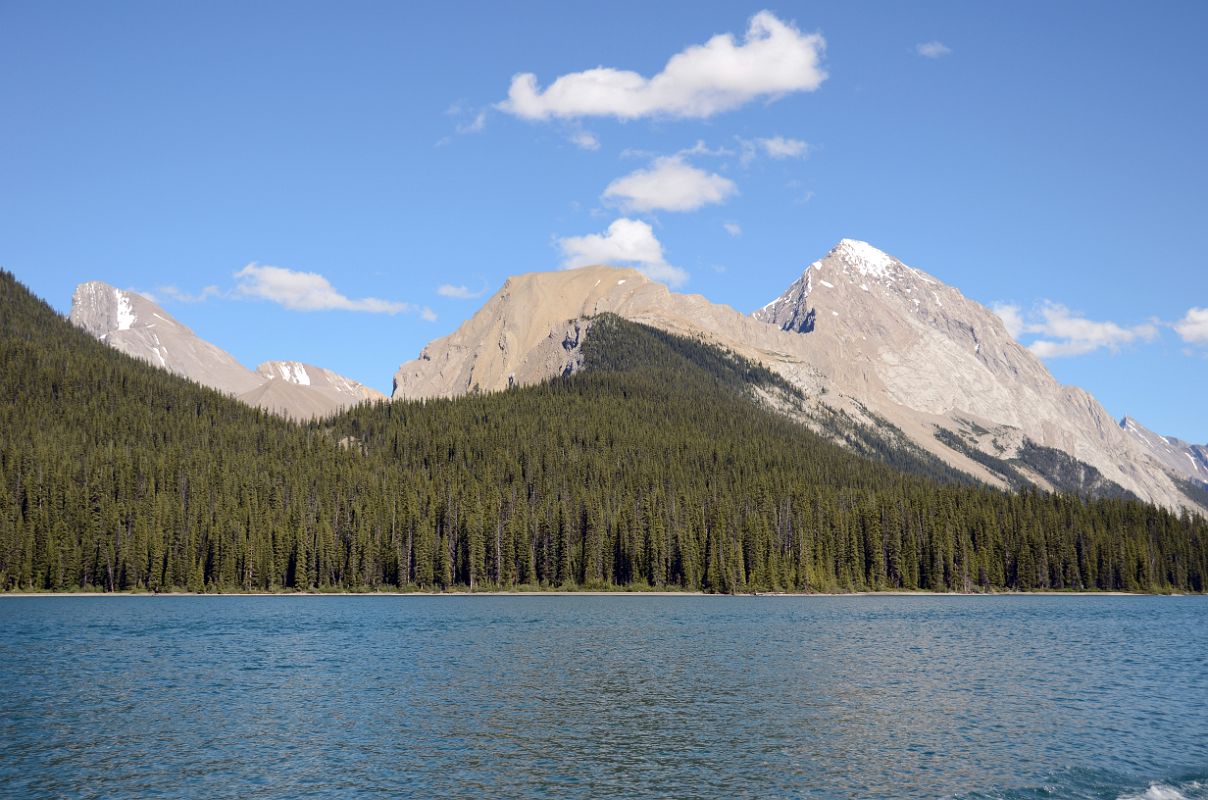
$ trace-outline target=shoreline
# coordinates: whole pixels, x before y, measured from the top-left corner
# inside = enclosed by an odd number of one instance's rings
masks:
[[[109,592],[2,592],[0,598],[46,598],[139,597],[152,598],[197,597],[415,597],[423,598],[455,597],[645,597],[790,598],[915,597],[939,598],[1018,597],[1195,597],[1190,593],[1156,593],[1113,591],[997,591],[977,592],[887,591],[795,593],[762,592],[727,594],[685,591],[651,590],[647,591],[555,590],[525,590],[521,591],[496,591],[400,592],[396,591],[336,592],[163,592],[159,593],[123,591]]]

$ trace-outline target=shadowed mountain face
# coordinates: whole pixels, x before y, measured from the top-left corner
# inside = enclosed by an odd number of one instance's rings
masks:
[[[416,360],[402,364],[395,378],[395,397],[447,397],[537,382],[579,368],[577,353],[595,315],[608,312],[673,333],[697,337],[764,364],[807,395],[816,412],[840,411],[865,424],[890,423],[916,445],[958,469],[995,485],[1012,486],[1022,481],[1048,489],[1070,488],[1073,474],[1076,488],[1090,493],[1129,494],[1172,508],[1194,505],[1164,464],[1134,437],[1122,430],[1093,397],[1081,389],[1060,385],[1033,354],[1013,340],[996,314],[955,289],[862,241],[844,240],[813,264],[781,295],[749,317],[697,295],[677,294],[631,270],[599,267],[515,276],[455,333],[430,343]]]
[[[360,402],[385,399],[380,393],[328,370],[299,362],[273,361],[261,364],[255,373],[239,364],[233,356],[199,337],[152,301],[138,294],[93,281],[82,284],[74,292],[70,320],[96,338],[123,352],[171,372],[283,416],[306,419],[324,416]]]

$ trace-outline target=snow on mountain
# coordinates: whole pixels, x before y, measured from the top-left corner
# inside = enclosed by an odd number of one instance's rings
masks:
[[[335,407],[344,407],[366,401],[386,400],[386,396],[376,390],[324,368],[295,361],[269,361],[257,366],[257,374],[273,381],[282,382],[292,387],[300,388],[327,397]]]
[[[263,379],[238,363],[231,355],[198,337],[152,301],[136,293],[118,289],[102,282],[93,281],[79,285],[75,291],[69,318],[73,323],[116,349],[181,376],[230,394],[238,395],[257,386]]]
[[[146,297],[96,281],[79,284],[73,296],[70,320],[96,338],[123,352],[181,376],[284,416],[305,419],[326,415],[362,401],[384,399],[384,395],[328,370],[295,362],[266,362],[255,373],[240,364],[233,356],[199,337]]]

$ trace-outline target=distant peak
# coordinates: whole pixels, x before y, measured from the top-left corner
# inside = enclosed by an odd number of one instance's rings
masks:
[[[306,386],[311,384],[311,378],[306,365],[296,361],[270,361],[260,365],[257,369],[258,373],[266,377],[283,380],[290,383]]]
[[[899,266],[903,266],[899,260],[866,242],[854,239],[844,238],[828,254],[828,258],[833,257],[852,267],[862,275],[877,277],[885,277],[895,272]]]
[[[100,281],[88,281],[78,285],[73,295],[71,317],[76,324],[88,330],[96,336],[100,337],[113,332],[129,330],[139,321],[132,300],[136,295]]]

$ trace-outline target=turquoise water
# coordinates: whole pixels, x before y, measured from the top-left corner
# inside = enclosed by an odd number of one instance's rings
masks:
[[[129,597],[0,599],[0,793],[8,797],[125,798],[463,797],[794,798],[1208,798],[1208,597],[891,597],[787,598],[530,596],[524,597]]]

